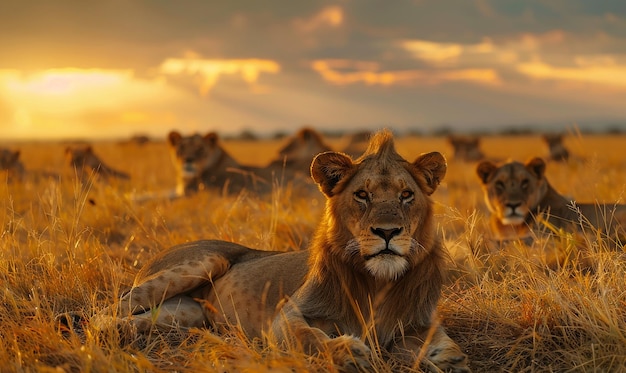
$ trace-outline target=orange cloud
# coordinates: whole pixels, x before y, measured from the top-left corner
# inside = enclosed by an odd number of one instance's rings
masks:
[[[456,62],[458,58],[463,52],[463,48],[460,44],[444,43],[438,43],[420,40],[410,40],[402,43],[402,46],[408,51],[412,53],[415,58],[437,65],[449,64]]]
[[[556,67],[540,61],[517,64],[517,71],[532,78],[543,80],[552,80],[599,84],[621,89],[626,88],[626,65],[617,65],[613,59],[603,55],[597,58],[581,57],[577,59],[579,66],[575,67]]]
[[[280,65],[276,62],[272,60],[256,59],[204,59],[193,56],[185,58],[168,58],[161,64],[159,69],[161,73],[172,75],[191,75],[199,77],[200,81],[200,93],[207,94],[216,85],[220,76],[226,74],[239,74],[243,80],[258,91],[256,84],[261,73],[276,73],[280,71]]]
[[[489,39],[485,39],[482,43],[467,45],[455,43],[441,43],[423,40],[407,40],[400,42],[400,46],[413,55],[417,59],[424,61],[434,66],[452,66],[458,63],[460,58],[465,55],[486,54],[494,52],[494,46]]]
[[[322,28],[333,28],[341,26],[344,20],[344,13],[342,8],[338,6],[328,6],[310,18],[308,19],[298,19],[294,21],[294,24],[297,29],[303,32],[312,32]]]
[[[381,85],[385,86],[398,85],[427,84],[439,84],[448,81],[463,81],[481,84],[499,84],[500,80],[498,75],[493,69],[466,69],[444,70],[411,70],[379,71],[379,65],[372,62],[341,60],[317,60],[312,62],[312,68],[322,76],[324,80],[337,85],[346,85],[360,83],[368,85]]]

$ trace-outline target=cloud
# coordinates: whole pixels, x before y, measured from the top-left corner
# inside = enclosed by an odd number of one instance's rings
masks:
[[[314,32],[320,29],[331,28],[335,28],[341,26],[344,21],[344,13],[342,8],[338,6],[327,6],[311,17],[306,19],[300,18],[295,19],[293,23],[297,30],[307,33]]]
[[[257,83],[261,73],[270,73],[275,74],[279,72],[281,67],[276,61],[264,59],[203,59],[192,54],[185,58],[168,58],[160,65],[159,69],[160,73],[167,75],[188,76],[193,76],[198,78],[199,82],[199,90],[201,94],[205,95],[209,93],[217,83],[220,76],[225,75],[233,75],[237,74],[254,90],[258,92],[262,89]]]
[[[626,88],[626,55],[619,55],[608,53],[598,53],[576,54],[571,51],[574,36],[561,30],[554,30],[539,34],[524,32],[513,37],[501,38],[497,42],[487,38],[477,44],[445,43],[423,40],[405,40],[397,43],[400,47],[411,53],[412,57],[427,63],[433,69],[430,73],[435,81],[473,79],[477,82],[501,81],[496,77],[506,77],[501,86],[514,86],[519,88],[521,84],[527,83],[529,78],[538,81],[554,81],[581,84],[590,84],[621,89]],[[600,35],[595,35],[577,43],[587,45],[613,42]],[[451,74],[450,68],[455,68],[457,73]]]
[[[461,81],[487,85],[500,84],[499,75],[493,69],[461,69],[429,70],[421,69],[380,71],[379,64],[372,62],[330,59],[328,60],[314,60],[311,65],[312,69],[320,74],[325,81],[338,85],[349,85],[359,83],[370,85],[390,86],[395,85],[436,85],[446,82]]]
[[[460,44],[448,43],[438,43],[421,40],[409,40],[401,43],[402,47],[409,52],[416,58],[437,66],[441,66],[450,65],[456,63],[459,57],[463,52],[463,48]]]
[[[516,68],[519,72],[534,79],[543,80],[565,81],[570,82],[598,84],[615,88],[626,89],[626,65],[619,65],[615,63],[614,58],[605,55],[592,58],[588,57],[579,57],[575,59],[579,66],[571,67],[563,67],[551,65],[541,61],[528,62],[518,64]]]

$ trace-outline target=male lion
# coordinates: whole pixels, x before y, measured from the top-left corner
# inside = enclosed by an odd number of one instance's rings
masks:
[[[593,227],[605,231],[611,236],[623,236],[626,223],[626,205],[612,204],[598,204],[592,203],[582,204],[576,203],[562,196],[552,187],[545,176],[546,162],[541,158],[535,157],[525,163],[511,161],[498,165],[490,161],[483,161],[477,165],[476,172],[482,183],[485,202],[491,213],[490,224],[493,232],[499,239],[519,238],[530,237],[533,227],[537,227],[537,221],[541,218],[546,219],[549,225],[558,228]]]
[[[65,150],[65,155],[69,164],[83,180],[87,180],[89,177],[96,176],[100,176],[106,179],[114,178],[123,179],[129,179],[130,177],[128,173],[114,169],[104,163],[95,153],[91,145],[82,145],[78,146],[68,146]]]
[[[367,151],[356,162],[343,153],[327,152],[316,155],[311,166],[311,175],[327,199],[325,213],[309,250],[294,252],[259,251],[225,241],[198,241],[175,246],[159,254],[138,273],[133,287],[113,309],[106,310],[93,319],[94,324],[106,325],[111,322],[111,314],[123,317],[114,321],[142,332],[154,326],[162,328],[214,326],[218,330],[236,323],[251,339],[267,335],[276,341],[303,348],[307,353],[328,352],[340,370],[357,371],[370,368],[368,341],[412,364],[419,355],[442,371],[469,372],[465,356],[433,318],[444,278],[444,251],[437,236],[430,196],[444,177],[447,166],[443,156],[436,152],[420,155],[412,164],[396,153],[391,132],[384,130],[374,136]],[[217,307],[217,313],[207,312],[206,300]]]

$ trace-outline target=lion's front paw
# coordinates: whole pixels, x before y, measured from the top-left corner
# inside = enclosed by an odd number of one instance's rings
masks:
[[[353,336],[343,335],[326,342],[326,346],[332,357],[333,362],[341,372],[363,372],[370,371],[372,367],[369,359],[370,353],[370,349],[363,341]]]
[[[450,341],[451,342],[441,346],[430,346],[427,353],[427,358],[431,364],[435,366],[440,370],[445,372],[460,373],[470,373],[471,371],[467,365],[467,357],[454,342]]]

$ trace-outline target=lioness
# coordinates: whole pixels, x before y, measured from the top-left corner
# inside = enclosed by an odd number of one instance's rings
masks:
[[[272,169],[279,170],[283,169],[294,172],[303,172],[308,174],[312,159],[318,154],[324,152],[332,150],[324,141],[321,134],[312,128],[308,127],[303,127],[292,137],[289,140],[279,151],[278,157],[267,166]]]
[[[563,134],[545,134],[541,136],[548,149],[549,159],[556,161],[561,161],[565,162],[568,161],[570,155],[568,150],[565,146],[563,142]]]
[[[366,130],[362,130],[348,135],[349,137],[348,144],[344,147],[342,151],[356,159],[358,157],[367,149],[370,137],[372,133]]]
[[[106,179],[114,178],[123,179],[129,179],[130,177],[128,173],[114,169],[104,163],[95,153],[91,145],[82,145],[78,146],[68,146],[65,150],[65,155],[69,165],[75,170],[80,177],[84,180],[92,176],[100,176]]]
[[[111,315],[123,317],[115,322],[143,331],[155,325],[161,328],[215,326],[218,330],[237,323],[250,338],[261,337],[266,331],[271,339],[294,346],[301,346],[307,353],[328,352],[340,370],[357,371],[370,368],[368,341],[372,341],[385,350],[413,364],[419,355],[439,369],[469,373],[465,355],[433,319],[444,277],[444,251],[437,236],[431,197],[448,169],[444,157],[436,152],[420,155],[412,164],[396,153],[392,133],[385,129],[374,136],[367,151],[356,162],[343,153],[327,152],[316,155],[311,166],[311,175],[326,198],[325,214],[308,251],[287,252],[261,251],[224,241],[198,241],[175,246],[159,254],[138,273],[133,288],[113,307],[96,316],[92,321],[98,325],[109,324]],[[196,299],[208,300],[218,310],[212,313]]]
[[[168,135],[168,142],[172,161],[175,167],[177,175],[176,191],[178,195],[189,195],[201,190],[208,188],[223,190],[228,193],[237,193],[244,189],[259,191],[266,191],[271,189],[271,177],[263,169],[255,167],[242,165],[225,150],[220,143],[218,133],[210,132],[205,135],[195,134],[184,136],[177,131],[171,131]]]
[[[623,236],[626,225],[626,205],[614,204],[575,203],[559,194],[550,184],[545,176],[546,162],[541,158],[535,157],[525,163],[511,161],[498,165],[490,161],[483,161],[477,165],[476,172],[482,183],[485,203],[491,213],[490,224],[492,231],[496,237],[501,239],[529,237],[539,218],[546,219],[549,224],[557,228],[569,228],[591,226],[604,231],[612,236],[616,234]]]
[[[472,162],[481,160],[485,157],[483,153],[480,148],[480,138],[476,136],[467,136],[451,135],[446,138],[448,142],[453,148],[454,159],[465,162]]]
[[[2,148],[0,151],[0,171],[4,172],[6,173],[6,177],[9,182],[17,180],[21,180],[23,176],[25,171],[24,166],[20,158],[20,150],[13,150]]]

